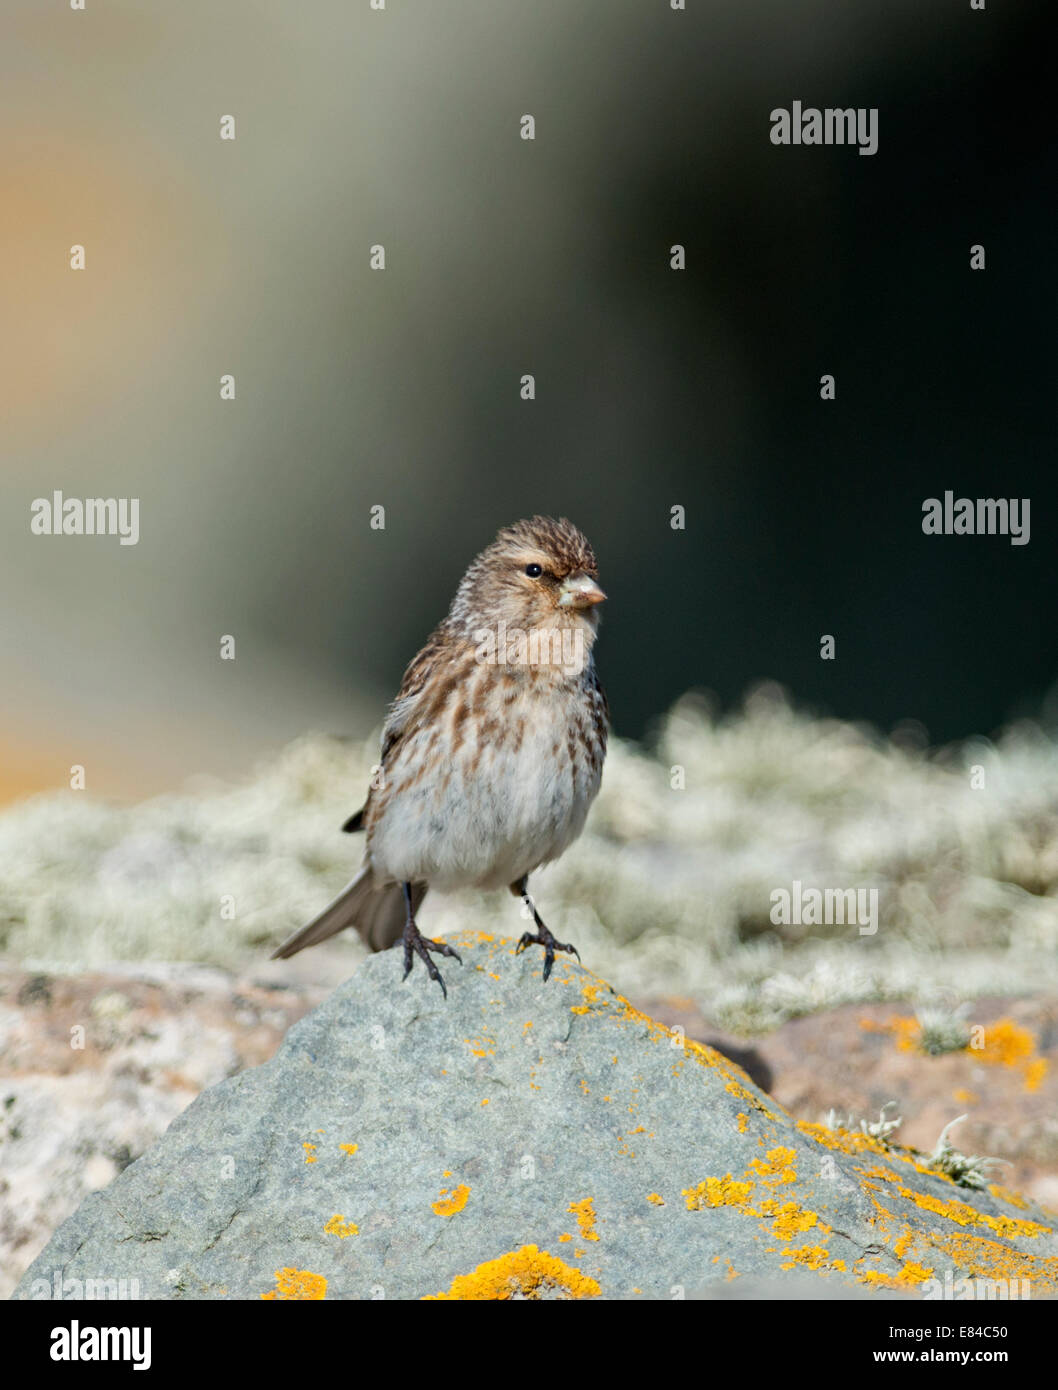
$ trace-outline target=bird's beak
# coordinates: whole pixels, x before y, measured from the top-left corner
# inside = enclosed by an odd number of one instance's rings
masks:
[[[586,575],[580,574],[568,577],[560,586],[559,606],[577,609],[588,608],[605,600],[606,596],[597,583]]]

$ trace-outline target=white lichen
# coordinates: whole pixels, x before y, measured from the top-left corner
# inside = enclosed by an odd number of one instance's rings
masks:
[[[997,742],[926,755],[854,725],[795,712],[773,686],[752,695],[742,713],[718,720],[700,697],[683,699],[664,722],[655,748],[613,739],[598,800],[580,842],[531,881],[545,919],[597,971],[628,994],[693,996],[719,1026],[746,1033],[772,1028],[789,1017],[845,1003],[902,999],[929,1006],[946,986],[964,998],[1034,989],[1058,954],[1058,746],[1038,730],[1018,726]],[[337,828],[362,799],[378,744],[306,735],[241,786],[208,786],[129,807],[110,806],[69,790],[35,798],[0,814],[0,948],[21,960],[76,968],[115,960],[178,959],[245,969],[311,916],[348,880],[360,860],[362,841]],[[806,885],[878,888],[879,922],[874,935],[861,935],[856,926],[785,927],[770,920],[771,894],[796,880]],[[517,936],[524,927],[508,894],[428,897],[421,918],[431,935],[469,927]],[[969,764],[985,768],[987,791],[972,788]],[[353,935],[341,938],[351,966],[363,950]]]
[[[918,1007],[916,1015],[920,1030],[918,1045],[920,1050],[933,1055],[963,1051],[970,1042],[970,1026],[967,1020],[971,1007],[967,1001],[954,1008],[941,1004],[925,1004]]]
[[[850,1113],[845,1116],[833,1109],[828,1112],[826,1123],[829,1128],[850,1131],[858,1131],[868,1137],[888,1146],[891,1137],[903,1122],[902,1116],[887,1118],[887,1110],[897,1107],[897,1101],[889,1101],[882,1107],[877,1122],[859,1119]]]
[[[1006,1160],[990,1157],[967,1155],[957,1151],[948,1139],[949,1132],[968,1117],[963,1115],[951,1121],[943,1128],[933,1152],[928,1157],[928,1165],[960,1185],[973,1189],[984,1189],[991,1180],[989,1168],[1007,1164]]]

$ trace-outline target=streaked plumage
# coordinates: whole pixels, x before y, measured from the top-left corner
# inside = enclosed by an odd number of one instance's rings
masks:
[[[428,888],[501,887],[524,897],[529,873],[559,856],[579,834],[600,784],[609,711],[591,659],[601,592],[594,553],[583,534],[568,521],[536,517],[501,530],[495,541],[473,561],[460,584],[448,613],[408,668],[382,729],[381,785],[343,828],[366,831],[365,864],[355,879],[323,913],[283,944],[274,956],[288,956],[353,924],[373,950],[383,950],[404,936],[406,977],[415,952],[444,988],[428,951],[454,955],[450,947],[420,937],[413,918]],[[524,935],[521,943],[545,946],[545,980],[559,948],[533,909],[539,935]]]

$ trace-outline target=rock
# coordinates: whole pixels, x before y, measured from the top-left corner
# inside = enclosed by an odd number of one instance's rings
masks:
[[[372,957],[320,1007],[293,1026],[274,1059],[205,1090],[149,1152],[84,1201],[27,1271],[16,1297],[50,1297],[63,1281],[125,1280],[143,1298],[291,1298],[714,1297],[720,1283],[772,1288],[791,1278],[819,1280],[821,1292],[927,1292],[964,1277],[1032,1281],[1033,1298],[1058,1286],[1058,1238],[1041,1212],[996,1190],[970,1191],[924,1169],[920,1156],[859,1135],[796,1121],[723,1055],[672,1033],[635,1009],[577,961],[561,956],[550,983],[543,984],[539,951],[515,955],[513,941],[468,933],[450,938],[465,962],[441,961],[448,985],[448,1003],[419,967],[403,985],[398,951]]]
[[[902,1117],[895,1141],[931,1152],[943,1128],[962,1114],[967,1118],[951,1134],[960,1151],[997,1158],[995,1180],[1026,1194],[1045,1207],[1058,1207],[1058,998],[1051,994],[1030,998],[984,997],[967,1006],[965,1025],[972,1042],[961,1050],[931,1055],[916,1045],[915,1004],[851,1004],[788,1022],[769,1034],[745,1040],[710,1026],[691,1001],[671,998],[643,1001],[640,1007],[668,1027],[676,1026],[739,1062],[757,1083],[799,1118],[820,1121],[832,1110],[874,1121],[883,1107],[890,1104],[889,1115]]]
[[[0,1297],[8,1297],[28,1263],[89,1192],[106,1185],[123,1167],[146,1151],[202,1089],[272,1056],[288,1026],[322,998],[325,991],[268,987],[212,968],[143,963],[127,968],[75,975],[41,974],[0,967]]]

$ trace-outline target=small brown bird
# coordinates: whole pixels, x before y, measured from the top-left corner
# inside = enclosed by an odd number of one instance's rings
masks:
[[[577,952],[551,935],[528,892],[528,877],[538,866],[558,858],[580,833],[600,783],[607,739],[608,709],[591,657],[602,599],[595,556],[585,536],[569,520],[538,517],[504,528],[467,569],[447,615],[408,667],[383,729],[379,773],[363,806],[342,829],[367,832],[363,869],[322,913],[281,945],[272,958],[288,957],[353,925],[373,951],[382,951],[403,938],[405,980],[418,954],[431,977],[448,993],[430,952],[461,959],[449,945],[422,937],[414,917],[429,887],[440,889],[508,887],[530,909],[537,932],[522,935],[518,951],[534,943],[545,948],[543,979],[549,979],[556,951]]]

